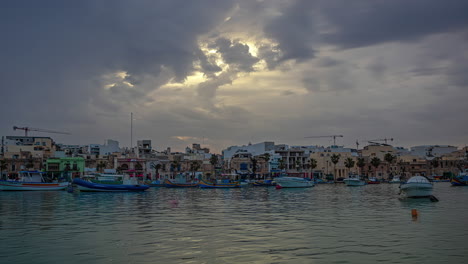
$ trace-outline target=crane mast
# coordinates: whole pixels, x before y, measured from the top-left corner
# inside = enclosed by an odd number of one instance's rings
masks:
[[[42,132],[46,133],[50,133],[63,134],[70,135],[70,133],[66,132],[57,131],[45,129],[36,128],[28,127],[19,127],[15,126],[14,125],[13,130],[24,130],[26,138],[28,136],[28,132],[31,131]]]
[[[343,135],[327,135],[323,136],[309,136],[304,138],[333,138],[333,145],[336,146],[336,138],[339,137],[343,137]]]

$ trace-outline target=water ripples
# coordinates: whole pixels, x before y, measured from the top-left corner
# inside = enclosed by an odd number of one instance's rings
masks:
[[[0,192],[0,233],[1,237],[0,256],[2,263],[48,263],[55,262],[80,263],[84,261],[104,263],[343,263],[373,263],[377,262],[398,263],[439,263],[445,261],[462,264],[468,254],[464,247],[468,230],[464,223],[468,217],[467,206],[453,201],[465,201],[468,197],[468,188],[452,188],[447,184],[441,183],[436,185],[435,195],[440,199],[440,203],[432,203],[427,200],[398,200],[398,186],[386,184],[350,188],[343,185],[319,185],[313,188],[301,189],[248,188],[227,190],[176,189],[155,188],[143,193],[79,193],[71,194],[64,192]],[[411,218],[410,209],[418,209],[421,217],[415,221]]]

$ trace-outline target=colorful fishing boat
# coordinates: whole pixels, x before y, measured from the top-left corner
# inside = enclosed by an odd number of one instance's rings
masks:
[[[263,186],[263,187],[274,186],[276,185],[276,182],[272,180],[257,180],[259,181],[255,181],[251,184],[254,186],[258,187]]]
[[[199,185],[197,185],[201,188],[240,188],[241,186],[241,185],[239,181],[231,182],[222,182],[224,181],[217,182],[219,181],[213,182],[209,182],[204,180],[200,180]]]
[[[47,182],[44,177],[45,172],[35,171],[20,171],[17,180],[11,181],[0,180],[0,190],[7,191],[51,191],[64,190],[68,186],[68,182]]]
[[[468,186],[468,169],[463,170],[465,171],[459,173],[459,175],[458,175],[453,178],[452,177],[451,184],[454,186]]]
[[[179,182],[168,180],[170,179],[165,179],[164,182],[164,187],[173,188],[183,188],[198,187],[198,183],[194,182]]]
[[[82,191],[99,192],[132,192],[145,191],[150,187],[147,185],[143,185],[135,184],[132,182],[129,184],[109,184],[97,183],[77,178],[73,179],[73,184],[77,186],[78,190]],[[125,181],[124,181],[124,183],[129,183]]]

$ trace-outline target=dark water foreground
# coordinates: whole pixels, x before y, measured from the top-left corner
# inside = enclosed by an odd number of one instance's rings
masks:
[[[276,189],[263,187],[221,190],[155,188],[143,193],[78,193],[72,194],[65,192],[0,192],[0,263],[253,263],[468,263],[468,187],[452,187],[447,183],[435,183],[434,195],[441,201],[432,204],[428,199],[398,200],[398,185],[383,184],[358,187],[347,187],[343,185],[321,185],[306,189]],[[411,217],[411,209],[417,209],[419,213],[417,221]]]

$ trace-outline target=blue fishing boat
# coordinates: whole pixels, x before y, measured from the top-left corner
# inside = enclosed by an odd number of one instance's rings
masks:
[[[451,184],[454,186],[468,186],[468,169],[465,169],[464,172],[462,172],[457,176],[453,178],[452,177]]]
[[[199,185],[200,188],[240,188],[241,186],[240,182],[239,181],[231,182],[209,182],[204,180],[200,180]]]
[[[276,184],[277,183],[272,180],[258,180],[260,181],[255,181],[251,184],[254,186],[258,187],[262,186],[266,187],[271,186],[275,186]]]
[[[133,192],[144,191],[148,189],[149,187],[148,185],[128,184],[110,184],[96,183],[89,181],[84,180],[77,178],[76,177],[73,181],[73,185],[74,183],[80,191],[104,192]]]
[[[164,186],[170,188],[183,188],[198,187],[198,183],[194,182],[189,182],[181,183],[169,180],[170,179],[166,179],[164,182]]]

